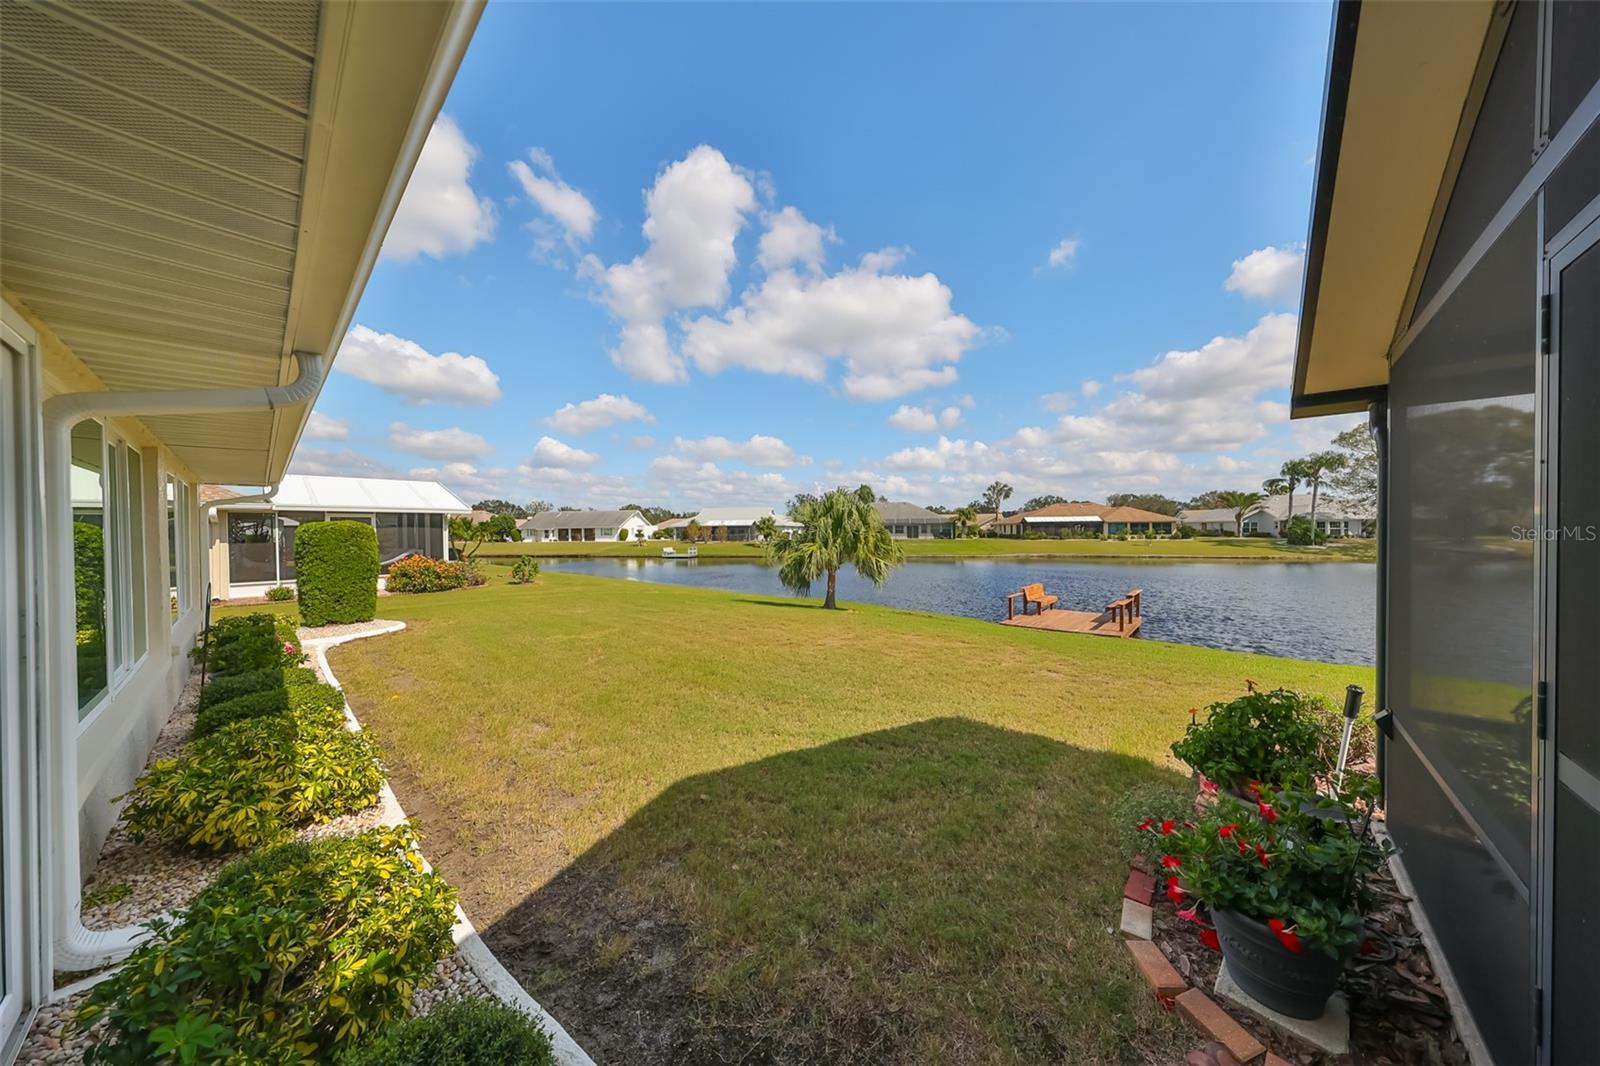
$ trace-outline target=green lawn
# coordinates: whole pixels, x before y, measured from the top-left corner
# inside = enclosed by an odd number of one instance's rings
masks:
[[[1034,540],[992,538],[932,539],[899,542],[908,556],[932,558],[948,557],[1025,556],[1076,557],[1100,559],[1193,559],[1207,561],[1343,562],[1375,560],[1375,540],[1338,541],[1321,548],[1296,547],[1262,538],[1206,537],[1208,538],[1112,541],[1066,539]],[[496,543],[482,546],[483,557],[523,555],[558,557],[597,556],[632,557],[656,557],[669,542],[681,552],[689,547],[682,542],[649,541],[639,542]],[[700,557],[759,559],[764,553],[759,545],[747,543],[706,543],[698,545]]]
[[[358,714],[382,742],[400,799],[423,826],[426,848],[502,959],[602,1062],[1040,1063],[1173,1061],[1192,1034],[1152,1002],[1114,936],[1124,869],[1117,853],[1114,804],[1137,784],[1184,781],[1166,750],[1196,705],[1242,691],[1246,678],[1338,695],[1349,681],[1371,686],[1371,671],[1166,644],[1014,630],[991,623],[865,607],[829,614],[804,601],[569,575],[546,575],[537,584],[380,599],[380,616],[406,620],[405,632],[335,648],[332,661]]]

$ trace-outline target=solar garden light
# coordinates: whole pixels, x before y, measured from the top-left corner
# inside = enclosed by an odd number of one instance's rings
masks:
[[[1363,689],[1358,685],[1352,684],[1347,686],[1344,710],[1344,722],[1334,779],[1336,791],[1342,788],[1342,780],[1347,761],[1351,737],[1364,695]]]

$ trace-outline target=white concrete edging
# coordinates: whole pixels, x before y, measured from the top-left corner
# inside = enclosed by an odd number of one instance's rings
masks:
[[[543,1028],[550,1040],[555,1062],[560,1066],[595,1066],[594,1062],[558,1021],[541,1006],[504,967],[484,942],[470,919],[458,903],[453,935],[456,947],[472,971],[494,996],[530,1016]],[[308,638],[301,641],[302,650],[312,655],[318,669],[328,684],[343,690],[326,657],[327,648],[352,641],[397,632],[405,628],[405,622],[396,622],[382,628],[325,638]],[[405,822],[408,818],[386,779],[380,791],[383,824],[393,826]],[[362,728],[346,698],[344,708],[348,728],[359,732]]]

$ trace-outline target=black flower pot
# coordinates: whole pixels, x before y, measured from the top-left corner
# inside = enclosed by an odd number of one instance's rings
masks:
[[[1229,974],[1242,989],[1263,1005],[1286,1016],[1301,1019],[1316,1019],[1323,1014],[1328,1000],[1335,990],[1349,953],[1334,959],[1318,949],[1303,945],[1298,953],[1289,950],[1264,923],[1234,911],[1216,910],[1212,916]]]

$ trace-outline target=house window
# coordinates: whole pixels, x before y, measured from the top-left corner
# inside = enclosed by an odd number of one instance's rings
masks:
[[[178,576],[179,572],[177,522],[176,516],[177,502],[177,488],[175,480],[171,475],[167,475],[164,484],[166,506],[168,574],[170,617],[175,623],[179,615],[179,599]]]
[[[277,547],[278,565],[277,578],[279,582],[291,581],[295,579],[294,546],[295,533],[300,525],[324,520],[325,515],[321,512],[278,512],[275,516],[277,531]]]
[[[227,529],[228,535],[229,575],[230,583],[271,582],[276,581],[276,563],[272,515],[264,513],[233,512],[228,515]]]
[[[1246,520],[1243,524],[1243,531],[1247,534],[1258,532],[1258,523],[1254,520]]]
[[[79,718],[108,688],[108,641],[104,463],[106,458],[102,425],[90,419],[76,424],[71,433],[71,467],[70,471],[75,597],[76,669]]]
[[[132,579],[128,604],[131,620],[131,636],[132,658],[136,661],[146,654],[148,646],[148,605],[144,526],[145,522],[143,464],[141,454],[136,448],[127,447],[125,460],[128,542],[128,554]]]

